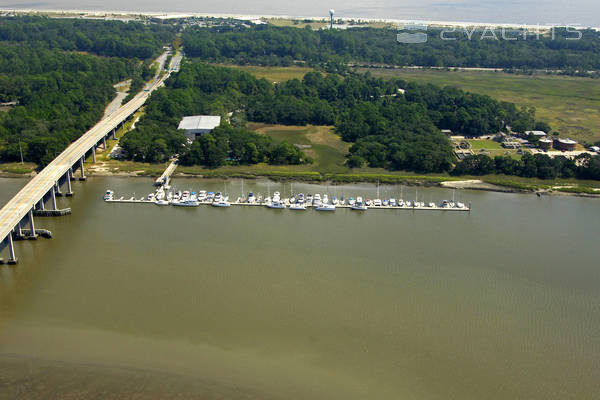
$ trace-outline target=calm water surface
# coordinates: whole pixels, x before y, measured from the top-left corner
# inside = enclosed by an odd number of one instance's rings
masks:
[[[72,216],[37,220],[39,226],[52,230],[54,239],[17,243],[18,267],[0,266],[0,398],[64,398],[65,390],[85,398],[140,394],[145,398],[326,399],[593,399],[600,393],[600,273],[599,261],[600,203],[595,199],[533,196],[465,191],[456,196],[473,202],[473,213],[387,211],[318,213],[233,207],[226,209],[203,207],[193,209],[104,203],[101,196],[106,188],[138,197],[151,191],[150,179],[91,178],[87,183],[76,182],[74,199],[60,199],[61,205],[73,207]],[[375,196],[375,188],[367,185],[336,187],[296,184],[295,191]],[[181,188],[224,190],[222,180],[176,180]],[[245,190],[290,192],[289,184],[245,181]],[[0,205],[10,198],[26,181],[0,179]],[[449,190],[419,188],[419,199],[436,201],[453,196]],[[400,195],[400,187],[382,187],[382,196]],[[229,181],[225,190],[238,195],[241,181]],[[404,188],[404,198],[415,198],[415,188]]]
[[[535,0],[476,0],[424,0],[417,2],[411,2],[392,0],[351,1],[331,0],[324,2],[316,0],[295,1],[289,0],[276,1],[266,0],[241,1],[237,0],[222,0],[218,2],[203,0],[185,0],[167,3],[158,1],[132,0],[126,2],[115,0],[50,0],[46,1],[16,0],[0,1],[0,8],[25,8],[63,10],[115,10],[120,11],[219,13],[261,15],[316,16],[328,17],[328,10],[333,7],[339,17],[378,18],[409,20],[426,20],[534,24],[580,24],[586,26],[600,26],[600,4],[595,0],[549,0],[542,2]]]

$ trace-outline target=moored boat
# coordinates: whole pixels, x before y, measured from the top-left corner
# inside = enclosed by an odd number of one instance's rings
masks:
[[[336,207],[335,205],[326,203],[322,203],[314,208],[317,211],[335,211]]]
[[[104,200],[107,201],[113,200],[114,192],[111,190],[107,190],[104,195]]]

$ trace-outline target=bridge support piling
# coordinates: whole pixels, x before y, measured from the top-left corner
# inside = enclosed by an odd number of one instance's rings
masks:
[[[56,201],[55,190],[53,186],[50,191],[51,195],[52,206],[52,210],[55,211],[57,210],[57,206]]]
[[[73,196],[72,188],[71,183],[71,178],[72,172],[70,168],[68,171],[67,169],[66,177],[67,189],[66,196],[69,197]]]
[[[80,164],[81,175],[79,179],[82,181],[85,181],[86,179],[86,177],[84,171],[84,157],[86,156],[84,156],[79,160]]]
[[[95,163],[96,163],[96,146],[95,144],[92,148],[92,162]]]
[[[63,196],[63,194],[60,189],[60,178],[55,184],[55,192],[56,196],[60,196],[59,197]]]
[[[9,255],[8,264],[12,264],[12,265],[16,264],[18,260],[16,257],[13,240],[12,235],[13,234],[8,234],[6,240],[8,240]]]
[[[103,140],[103,148],[106,152],[107,147],[106,140],[106,136],[104,136],[102,140]]]
[[[43,196],[38,203],[38,209],[40,210],[44,210],[45,208]]]
[[[112,138],[113,140],[117,140],[116,133],[116,129],[115,127],[112,131]]]
[[[21,238],[23,235],[21,223],[21,221],[19,221],[19,222],[15,228],[15,232],[18,238]]]
[[[37,238],[35,227],[34,220],[33,210],[30,210],[28,214],[29,224],[31,232],[31,234],[33,238]]]

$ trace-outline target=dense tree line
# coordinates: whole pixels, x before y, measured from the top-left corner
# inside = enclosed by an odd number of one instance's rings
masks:
[[[524,31],[505,32],[504,37],[515,40],[504,40],[501,31],[463,30],[442,34],[440,29],[428,28],[426,43],[413,44],[399,43],[397,39],[398,29],[353,28],[344,30],[317,30],[260,25],[251,27],[227,26],[204,28],[195,27],[184,30],[182,45],[189,56],[217,62],[227,61],[241,64],[288,65],[300,61],[314,65],[328,63],[335,65],[346,63],[363,63],[407,66],[450,67],[482,67],[512,69],[558,69],[574,72],[600,69],[600,38],[595,30],[582,30],[580,40],[577,32],[570,32],[565,29],[554,29],[554,35],[547,33],[538,37],[534,33],[524,34]]]
[[[174,28],[168,25],[144,24],[137,22],[105,21],[99,21],[87,19],[58,19],[30,16],[0,17],[0,41],[25,44],[30,46],[71,51],[87,52],[104,56],[146,59],[158,55],[163,44],[171,42],[174,37]]]
[[[0,101],[17,101],[18,105],[6,112],[0,112],[0,161],[20,161],[20,145],[24,160],[44,165],[49,162],[71,142],[77,138],[100,119],[106,105],[116,95],[112,84],[131,76],[136,68],[136,63],[132,60],[113,58],[99,58],[94,56],[78,54],[69,54],[56,50],[36,49],[23,46],[17,47],[0,47]],[[13,63],[18,61],[26,65],[20,73],[13,71]]]
[[[580,155],[574,159],[570,159],[562,156],[552,158],[545,154],[524,154],[521,159],[515,159],[509,156],[497,156],[493,158],[483,154],[466,157],[462,162],[457,164],[452,173],[456,175],[483,175],[496,173],[501,174],[518,176],[531,178],[536,177],[542,179],[567,178],[574,178],[600,180],[600,156],[591,156],[587,154]]]
[[[154,93],[146,109],[146,114],[139,124],[139,132],[132,135],[132,142],[126,142],[129,156],[135,159],[155,160],[168,158],[168,152],[148,154],[156,146],[151,143],[171,133],[184,115],[215,114],[225,116],[232,111],[231,123],[241,125],[246,121],[293,125],[333,125],[344,141],[356,143],[351,147],[348,162],[351,166],[367,165],[373,167],[422,171],[449,171],[455,159],[448,139],[440,132],[440,128],[463,129],[469,134],[495,133],[511,124],[530,129],[535,122],[535,110],[520,110],[510,103],[500,103],[489,97],[469,94],[453,88],[442,89],[431,85],[408,84],[401,80],[386,80],[366,74],[324,75],[319,72],[308,72],[302,80],[294,79],[275,84],[236,69],[213,66],[200,63],[186,63],[178,75],[168,80],[167,87]],[[193,153],[197,156],[185,158],[186,162],[214,165],[206,156],[207,140],[216,140],[215,146],[232,161],[237,162],[243,158],[231,148],[226,149],[227,136],[219,148],[219,137],[224,135],[218,135],[194,145]],[[260,151],[260,161],[277,162],[276,158]],[[171,154],[180,151],[175,144]],[[183,137],[179,136],[180,146],[184,143]],[[204,146],[201,152],[198,146]]]
[[[114,83],[134,77],[134,85],[140,80],[146,79],[152,74],[148,58],[160,52],[165,40],[170,40],[173,35],[170,28],[156,27],[112,21],[101,21],[66,19],[52,19],[37,17],[2,17],[0,21],[0,102],[17,104],[0,113],[0,162],[17,161],[21,159],[37,163],[42,166],[50,161],[71,142],[76,139],[100,119],[107,104],[115,95]]]
[[[242,127],[235,128],[225,122],[208,134],[203,135],[189,146],[181,158],[181,164],[186,165],[203,165],[215,168],[224,164],[228,161],[237,164],[249,165],[264,162],[276,165],[310,163],[310,161],[301,150],[295,146],[284,141],[280,143],[274,143],[271,137],[255,133]]]
[[[569,177],[596,179],[599,170],[598,157],[573,160],[526,155],[519,161],[506,156],[493,159],[483,155],[469,157],[463,162],[457,161],[449,141],[439,129],[453,129],[468,134],[477,135],[505,130],[508,124],[520,131],[543,127],[550,130],[544,122],[535,120],[535,109],[519,108],[510,103],[499,102],[487,96],[474,95],[454,88],[441,88],[431,85],[408,84],[401,80],[382,80],[367,74],[324,75],[318,72],[307,73],[302,80],[295,79],[276,84],[260,79],[240,70],[197,63],[186,63],[180,73],[168,80],[165,87],[153,93],[137,129],[125,136],[124,146],[132,158],[145,161],[164,160],[174,153],[180,153],[183,164],[198,164],[216,167],[225,163],[248,164],[263,162],[278,164],[306,162],[306,157],[294,146],[285,142],[275,146],[268,137],[250,132],[244,128],[245,121],[296,125],[309,124],[331,124],[343,140],[352,143],[347,161],[349,167],[364,166],[424,172],[451,172],[459,175],[497,173],[540,178]],[[234,127],[227,123],[189,145],[176,127],[183,115],[216,114],[230,119]]]

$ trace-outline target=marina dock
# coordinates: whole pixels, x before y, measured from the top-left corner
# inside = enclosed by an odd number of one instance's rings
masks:
[[[232,206],[261,207],[272,209],[287,209],[291,211],[304,211],[311,209],[321,212],[331,212],[337,209],[349,209],[355,211],[380,210],[446,211],[456,211],[471,212],[471,203],[467,204],[454,200],[454,192],[451,200],[444,200],[439,203],[419,201],[415,191],[415,200],[403,200],[401,195],[399,199],[393,197],[387,198],[380,197],[380,192],[378,183],[376,196],[372,199],[359,196],[338,199],[334,194],[330,200],[328,194],[307,194],[299,193],[293,194],[292,185],[290,185],[290,196],[286,198],[281,196],[280,192],[275,191],[272,198],[270,188],[266,197],[259,193],[255,196],[252,192],[248,192],[248,197],[244,196],[243,179],[241,189],[241,195],[230,202],[230,196],[224,192],[209,192],[205,190],[194,191],[190,190],[183,191],[172,189],[169,184],[171,176],[177,167],[178,159],[173,159],[161,176],[154,181],[155,191],[144,197],[128,196],[117,197],[112,190],[107,190],[103,197],[106,203],[152,204],[159,206],[169,206],[189,208],[204,206],[209,206],[227,208]]]
[[[401,206],[391,206],[387,205],[375,206],[366,206],[365,210],[403,210],[426,211],[457,211],[470,212],[470,204],[463,207],[443,207],[438,205],[432,206],[409,206],[405,205]],[[156,205],[156,200],[144,197],[140,198],[130,197],[129,198],[121,197],[119,198],[105,199],[105,202],[110,203],[120,203],[139,204]],[[264,207],[268,208],[269,203],[263,202],[258,202],[250,203],[241,198],[239,198],[235,201],[227,203],[231,206],[254,207]],[[213,201],[198,201],[198,206],[213,206]],[[352,206],[348,204],[335,205],[335,209],[352,209]],[[293,204],[288,201],[283,201],[282,204],[286,207],[281,207],[281,209],[288,209]],[[317,208],[319,205],[311,204],[305,204],[307,210]],[[177,206],[183,208],[194,208],[195,206]],[[298,210],[289,210],[293,212]]]
[[[168,186],[170,182],[170,178],[171,176],[174,172],[178,165],[178,159],[176,158],[172,160],[172,161],[160,177],[155,180],[154,185],[155,186]]]

